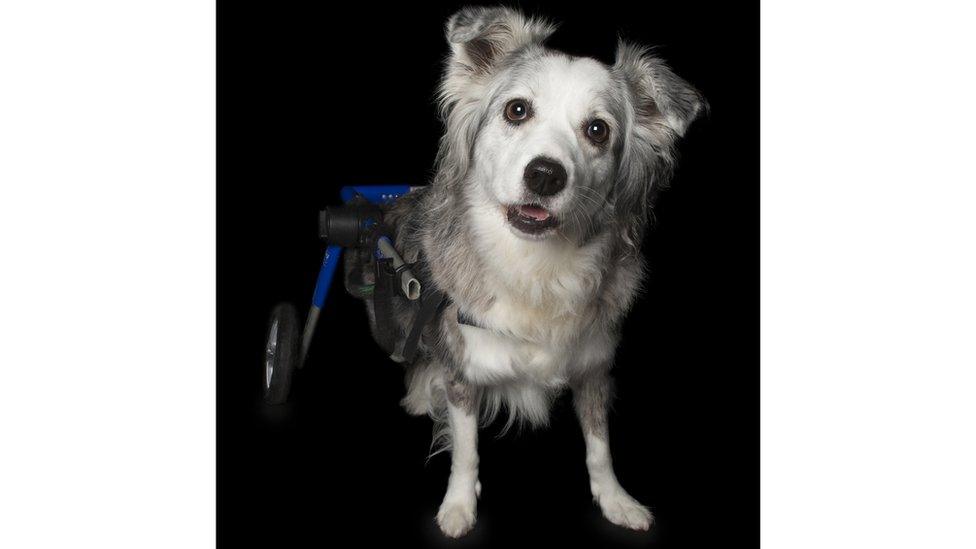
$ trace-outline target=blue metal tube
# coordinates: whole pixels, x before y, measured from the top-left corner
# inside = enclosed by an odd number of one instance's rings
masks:
[[[412,187],[408,185],[367,185],[365,186],[346,186],[341,188],[340,195],[343,203],[347,203],[353,199],[356,195],[361,195],[369,202],[375,204],[388,204],[410,191]]]
[[[341,257],[342,247],[335,245],[327,246],[314,291],[312,302],[303,332],[298,367],[302,368],[322,309],[326,300],[330,287]]]
[[[327,247],[315,288],[313,296],[313,306],[318,307],[320,310],[324,305],[325,301],[341,256],[342,248],[336,245],[331,245]]]

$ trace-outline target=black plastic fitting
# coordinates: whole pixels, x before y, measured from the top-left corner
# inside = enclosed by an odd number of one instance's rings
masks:
[[[319,237],[329,244],[345,247],[368,247],[371,231],[374,226],[382,222],[382,211],[377,207],[370,204],[358,204],[335,207],[328,207],[319,213]]]

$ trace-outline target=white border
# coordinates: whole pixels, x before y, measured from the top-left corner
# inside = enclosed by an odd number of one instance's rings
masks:
[[[0,381],[0,547],[194,548],[215,545],[215,6],[194,0],[61,2],[31,0],[0,3]]]
[[[4,394],[0,401],[0,547],[212,547],[214,540],[214,5],[201,2],[43,2],[9,1],[0,5],[0,344]],[[762,532],[764,547],[971,547],[976,544],[976,439],[973,428],[976,415],[976,291],[974,139],[973,7],[967,2],[904,3],[832,1],[804,5],[766,2],[762,14]]]
[[[976,174],[974,170],[976,95],[974,4],[963,2],[856,2],[832,0],[806,3],[762,2],[762,279],[761,320],[762,396],[762,542],[767,548],[976,547],[976,257]]]

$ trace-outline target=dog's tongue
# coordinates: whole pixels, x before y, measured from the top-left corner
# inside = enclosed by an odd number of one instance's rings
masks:
[[[533,205],[524,205],[519,207],[519,213],[524,216],[539,221],[544,221],[550,217],[549,211],[539,206]]]

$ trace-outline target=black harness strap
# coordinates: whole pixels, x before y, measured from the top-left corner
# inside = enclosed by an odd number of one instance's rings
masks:
[[[395,348],[396,330],[393,314],[392,298],[394,294],[392,270],[392,260],[388,258],[378,258],[375,262],[375,284],[373,292],[373,307],[375,322],[375,340],[387,354],[392,354]]]
[[[415,313],[408,336],[399,355],[391,355],[392,359],[399,362],[412,362],[416,354],[424,327],[434,319],[439,313],[446,300],[446,294],[427,285],[422,293],[420,307]]]

